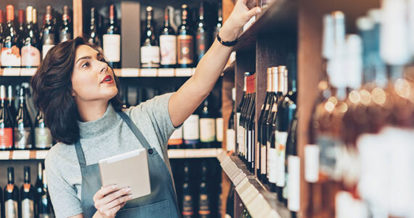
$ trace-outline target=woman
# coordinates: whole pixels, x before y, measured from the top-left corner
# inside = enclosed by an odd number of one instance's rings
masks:
[[[46,124],[50,127],[53,137],[59,142],[49,152],[46,158],[46,175],[56,216],[58,217],[180,217],[167,152],[167,140],[176,127],[180,126],[187,118],[209,94],[222,71],[232,49],[227,43],[237,39],[244,24],[253,16],[260,12],[259,8],[248,9],[246,5],[248,0],[238,0],[232,13],[220,31],[221,43],[217,39],[197,66],[195,75],[188,80],[177,92],[160,96],[137,106],[123,111],[118,96],[118,82],[112,69],[107,65],[102,54],[80,38],[57,45],[48,54],[32,80],[35,103],[45,115]],[[151,183],[151,195],[131,200],[129,188],[113,186],[101,187],[100,177],[97,162],[101,159],[143,147],[148,150],[148,159]]]

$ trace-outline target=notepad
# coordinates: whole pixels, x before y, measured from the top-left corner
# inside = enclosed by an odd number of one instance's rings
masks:
[[[149,172],[147,151],[144,147],[136,150],[106,158],[99,161],[99,165],[102,185],[104,186],[111,185],[116,185],[119,187],[130,187],[132,196],[133,199],[145,196],[151,194],[151,189]]]

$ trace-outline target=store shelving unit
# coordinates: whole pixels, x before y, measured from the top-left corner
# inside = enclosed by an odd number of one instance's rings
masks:
[[[172,149],[168,150],[168,154],[170,159],[174,159],[195,158],[216,158],[223,150],[219,148],[205,148],[203,149]],[[46,157],[48,150],[15,150],[11,151],[0,151],[0,160],[42,160]]]

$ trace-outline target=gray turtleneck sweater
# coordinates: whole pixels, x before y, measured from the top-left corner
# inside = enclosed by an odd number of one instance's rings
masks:
[[[45,161],[46,169],[46,174],[52,203],[57,217],[67,217],[76,215],[82,213],[81,202],[81,172],[74,145],[69,145],[58,143],[49,151]],[[133,150],[143,147],[131,131],[127,125],[116,112],[110,104],[103,117],[97,120],[89,122],[78,122],[80,129],[81,142],[82,148],[85,154],[87,165],[95,164],[101,159]],[[146,138],[151,145],[155,148],[167,165],[171,173],[167,150],[167,145],[168,139],[175,129],[171,121],[168,110],[168,104],[171,93],[156,97],[135,107],[131,107],[125,111],[130,117]]]

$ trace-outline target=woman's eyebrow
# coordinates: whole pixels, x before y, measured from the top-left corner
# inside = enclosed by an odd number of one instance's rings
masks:
[[[89,56],[86,56],[82,57],[77,60],[75,64],[79,62],[81,60],[86,59],[90,59],[93,57]]]

